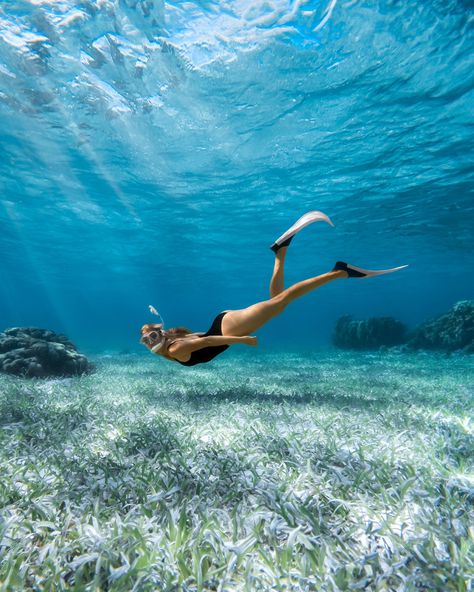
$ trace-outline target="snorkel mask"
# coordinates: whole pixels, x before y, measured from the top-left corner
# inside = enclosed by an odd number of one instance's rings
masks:
[[[163,346],[166,340],[166,336],[164,332],[164,322],[161,316],[155,308],[151,305],[149,305],[149,311],[153,314],[159,317],[161,322],[161,326],[153,329],[142,335],[140,342],[148,347],[154,343],[156,344],[150,348],[153,353],[157,353]]]

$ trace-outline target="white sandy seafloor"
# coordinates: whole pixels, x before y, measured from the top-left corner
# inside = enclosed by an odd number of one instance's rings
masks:
[[[2,590],[229,590],[327,590],[468,591],[474,589],[474,409],[472,357],[419,354],[343,353],[329,350],[306,353],[227,352],[209,364],[188,369],[145,355],[97,356],[97,373],[81,378],[42,381],[0,377],[0,586]]]

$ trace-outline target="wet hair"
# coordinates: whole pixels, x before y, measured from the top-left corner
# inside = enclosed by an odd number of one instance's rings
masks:
[[[161,329],[163,333],[167,336],[172,337],[183,337],[188,334],[190,334],[193,332],[189,329],[181,326],[168,329],[163,329],[161,324],[146,324],[142,326],[141,331],[142,334],[158,329]]]
[[[164,332],[167,336],[174,337],[183,337],[188,334],[192,334],[192,331],[185,327],[175,327],[164,331]]]
[[[153,330],[160,329],[162,328],[162,324],[146,324],[141,327],[141,334],[143,334],[149,332]]]

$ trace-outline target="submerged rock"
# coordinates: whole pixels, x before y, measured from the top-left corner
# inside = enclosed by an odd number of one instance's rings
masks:
[[[93,367],[86,357],[78,352],[76,346],[63,335],[47,330],[29,327],[5,329],[0,335],[0,372],[29,377],[41,377],[41,378],[78,375],[92,371]]]
[[[451,310],[424,323],[415,328],[410,335],[407,345],[410,349],[419,349],[438,350],[451,352],[456,351],[461,351],[464,353],[474,353],[474,300],[456,302]]]
[[[393,346],[402,344],[405,340],[406,328],[403,323],[391,317],[378,317],[370,318],[366,320],[356,321],[349,315],[344,315],[337,321],[333,338],[333,343],[338,347],[348,349],[375,349],[385,346]]]

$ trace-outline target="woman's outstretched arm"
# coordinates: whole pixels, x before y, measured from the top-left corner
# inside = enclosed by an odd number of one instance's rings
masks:
[[[232,345],[237,343],[241,343],[253,346],[257,345],[257,338],[254,336],[208,336],[201,339],[201,341],[206,341],[206,347],[212,346],[225,345]]]
[[[171,354],[175,354],[183,356],[204,348],[223,345],[231,345],[241,343],[248,345],[255,346],[257,345],[257,338],[254,336],[207,336],[202,338],[184,339],[176,342],[171,345],[167,351]]]

